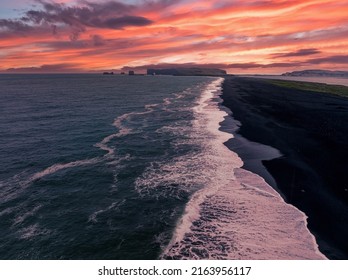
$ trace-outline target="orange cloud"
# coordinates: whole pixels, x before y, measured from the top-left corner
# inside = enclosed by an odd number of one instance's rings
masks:
[[[34,8],[29,6],[25,13],[15,18],[0,18],[0,70],[14,68],[47,70],[51,66],[54,70],[84,71],[108,69],[120,69],[125,66],[139,67],[141,70],[143,65],[170,63],[207,65],[213,63],[225,67],[231,73],[261,72],[266,73],[276,73],[307,68],[320,68],[348,70],[348,65],[344,63],[348,48],[348,24],[346,20],[348,6],[345,1],[335,1],[317,0],[303,1],[295,0],[289,1],[275,0],[237,1],[229,2],[216,0],[200,1],[189,0],[173,1],[164,0],[138,1],[136,5],[125,1],[119,2],[110,0],[97,2],[60,1],[41,1],[41,6]]]

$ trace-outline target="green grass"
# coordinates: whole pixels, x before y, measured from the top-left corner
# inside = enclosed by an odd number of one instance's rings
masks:
[[[281,80],[268,80],[264,79],[264,81],[268,82],[275,85],[283,87],[296,89],[309,91],[325,93],[332,94],[344,97],[348,97],[348,87],[339,85],[330,85],[322,83],[306,82],[299,81]]]

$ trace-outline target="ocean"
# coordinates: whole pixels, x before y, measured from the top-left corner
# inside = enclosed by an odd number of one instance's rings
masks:
[[[243,162],[237,153],[227,148],[224,143],[233,136],[239,125],[233,118],[233,113],[220,105],[223,78],[202,77],[143,76],[82,74],[28,75],[0,75],[0,259],[320,259],[326,257],[319,252],[315,239],[306,226],[306,215],[288,203],[261,177],[242,168]]]

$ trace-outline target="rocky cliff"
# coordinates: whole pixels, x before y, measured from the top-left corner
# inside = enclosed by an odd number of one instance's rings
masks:
[[[169,68],[167,69],[147,69],[147,74],[150,75],[164,75],[183,76],[218,76],[225,75],[227,74],[225,70],[210,68]]]

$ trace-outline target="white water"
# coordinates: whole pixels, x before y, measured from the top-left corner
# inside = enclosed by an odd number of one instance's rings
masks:
[[[34,181],[55,173],[61,170],[71,168],[88,165],[95,164],[99,162],[105,158],[113,158],[115,152],[114,148],[113,148],[108,145],[113,139],[128,135],[134,132],[129,128],[122,123],[135,115],[140,115],[147,114],[153,111],[153,106],[156,106],[156,104],[151,104],[145,106],[146,111],[142,112],[136,112],[126,113],[118,117],[114,120],[113,125],[118,131],[118,132],[110,135],[106,137],[100,142],[95,144],[94,146],[99,148],[107,152],[103,157],[97,157],[89,159],[80,160],[66,163],[58,163],[51,166],[43,170],[38,172],[31,176],[29,180],[27,180],[26,185]]]
[[[123,200],[115,202],[114,202],[105,209],[102,209],[97,211],[93,213],[89,216],[88,221],[89,222],[95,223],[98,222],[98,216],[104,213],[113,210],[111,211],[116,211],[120,209],[121,206],[125,204],[125,199],[123,199]]]
[[[99,158],[91,158],[93,159],[80,160],[63,164],[55,164],[47,168],[42,171],[35,173],[30,179],[28,183],[42,178],[45,176],[50,175],[64,169],[72,168],[80,166],[86,166],[84,165],[94,164],[98,162],[99,160]]]
[[[193,138],[200,139],[204,152],[198,155],[199,167],[190,165],[190,159],[186,158],[168,166],[175,169],[175,173],[186,168],[185,163],[194,171],[192,181],[202,183],[205,187],[195,192],[186,206],[184,213],[177,225],[169,245],[163,251],[161,258],[188,259],[325,259],[324,255],[319,252],[315,239],[307,228],[306,215],[296,208],[284,202],[280,195],[259,176],[241,168],[243,163],[236,153],[229,150],[223,143],[234,136],[219,130],[220,124],[226,115],[225,111],[219,110],[218,97],[223,79],[219,78],[212,82],[203,92],[197,106],[193,108],[196,119],[193,125],[193,134],[199,133]],[[158,178],[152,170],[145,179],[150,187]]]

